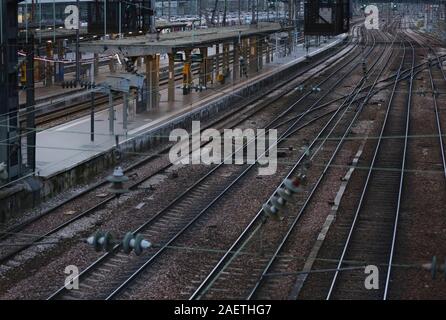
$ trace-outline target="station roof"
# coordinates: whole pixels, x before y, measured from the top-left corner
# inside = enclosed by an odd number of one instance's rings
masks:
[[[142,56],[156,54],[169,53],[175,50],[179,50],[187,48],[195,48],[209,46],[227,41],[232,41],[239,38],[244,38],[257,35],[265,35],[287,30],[290,27],[283,27],[278,23],[262,23],[254,25],[242,25],[226,27],[203,29],[188,31],[174,32],[165,34],[161,34],[159,40],[157,40],[146,35],[128,38],[111,40],[99,40],[84,42],[80,43],[80,52],[86,52],[95,53],[114,54],[119,52],[126,56]]]

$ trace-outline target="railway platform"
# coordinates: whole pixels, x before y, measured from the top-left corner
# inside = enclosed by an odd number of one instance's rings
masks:
[[[61,83],[54,83],[48,86],[42,81],[35,82],[35,96],[36,104],[43,103],[48,104],[53,100],[69,94],[76,93],[82,91],[81,87],[73,88],[63,88]],[[97,83],[103,82],[108,75],[112,74],[108,65],[98,65],[98,71],[93,80]],[[167,55],[160,58],[160,70],[167,69],[169,62]],[[26,102],[26,90],[19,90],[19,101],[20,105],[24,105]],[[64,81],[70,81],[75,79],[75,72],[70,72],[65,74]],[[84,54],[82,58],[86,60],[94,58],[94,54]],[[145,63],[141,63],[137,71],[141,72],[146,69]],[[215,48],[209,48],[209,55],[215,55]],[[176,63],[175,67],[181,66],[181,63]]]
[[[114,130],[113,134],[109,132],[108,110],[97,111],[94,116],[94,141],[91,141],[91,117],[87,116],[55,127],[38,132],[36,146],[36,167],[37,175],[43,178],[49,178],[74,167],[114,148],[116,144],[117,136],[120,144],[124,143],[138,136],[165,125],[179,117],[196,110],[204,107],[213,101],[223,99],[238,89],[267,77],[294,64],[304,61],[307,53],[302,45],[298,45],[291,55],[275,59],[253,76],[245,77],[234,80],[232,79],[224,84],[216,84],[209,86],[207,90],[187,95],[182,95],[180,90],[175,90],[175,101],[168,101],[168,88],[160,89],[160,99],[159,108],[148,110],[142,113],[135,114],[135,101],[129,101],[129,114],[127,130],[123,130],[123,105],[117,103],[114,107],[115,111]],[[331,39],[319,47],[313,47],[309,49],[309,56],[313,56],[320,52],[328,49],[341,42],[344,35]]]

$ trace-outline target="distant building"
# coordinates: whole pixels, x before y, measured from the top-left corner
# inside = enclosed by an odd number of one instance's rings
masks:
[[[135,31],[147,31],[150,27],[151,23],[150,18],[153,12],[152,3],[154,4],[154,0],[134,0],[130,1],[106,0],[106,11],[104,8],[104,0],[79,0],[80,8],[80,20],[81,24],[88,25],[89,32],[95,33],[100,31],[104,26],[104,10],[107,13],[107,32],[115,33],[118,32],[117,27],[119,24],[119,6],[121,2],[121,20],[123,28],[122,32]],[[77,0],[27,0],[22,2],[19,6],[18,18],[19,26],[23,28],[27,17],[27,24],[29,28],[49,27],[56,26],[56,27],[63,26],[67,15],[64,11],[68,5],[77,5]]]

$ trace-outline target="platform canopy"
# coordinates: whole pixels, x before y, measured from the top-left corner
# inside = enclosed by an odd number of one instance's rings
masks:
[[[283,27],[278,23],[261,23],[254,25],[248,25],[225,27],[176,32],[160,34],[158,40],[153,35],[147,35],[111,40],[98,40],[80,43],[80,51],[93,53],[110,54],[122,53],[123,55],[133,57],[169,53],[188,48],[194,48],[210,46],[219,43],[237,40],[237,39],[255,36],[263,36],[274,33],[288,30],[289,27]]]

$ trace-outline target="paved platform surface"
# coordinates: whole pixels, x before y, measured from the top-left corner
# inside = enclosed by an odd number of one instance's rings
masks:
[[[122,127],[122,104],[115,105],[116,116],[114,122],[115,131],[113,136],[109,132],[108,109],[95,113],[95,142],[90,142],[90,115],[37,133],[36,151],[37,169],[37,175],[44,177],[48,177],[73,167],[80,163],[85,161],[104,151],[109,150],[115,146],[115,135],[119,135],[120,142],[124,141],[163,124],[168,121],[218,98],[232,93],[234,89],[245,85],[249,82],[255,81],[291,64],[305,59],[306,52],[302,45],[298,45],[290,56],[279,58],[275,57],[274,62],[264,65],[263,69],[255,75],[232,82],[228,81],[225,85],[215,84],[207,90],[198,93],[194,92],[186,96],[182,95],[182,90],[177,88],[174,102],[167,103],[167,88],[160,90],[161,98],[159,108],[135,115],[134,110],[134,101],[130,102],[128,129],[126,133]],[[318,48],[310,48],[310,56],[340,42],[340,38],[334,38]]]

